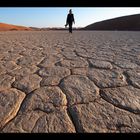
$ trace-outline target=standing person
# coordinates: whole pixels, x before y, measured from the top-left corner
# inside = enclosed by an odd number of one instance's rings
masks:
[[[67,16],[67,18],[65,28],[68,24],[69,26],[69,33],[72,33],[72,24],[74,23],[75,25],[74,15],[72,14],[72,10],[70,8],[69,13]]]

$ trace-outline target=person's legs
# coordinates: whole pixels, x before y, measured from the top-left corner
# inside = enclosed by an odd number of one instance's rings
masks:
[[[69,33],[72,33],[72,23],[69,23]]]

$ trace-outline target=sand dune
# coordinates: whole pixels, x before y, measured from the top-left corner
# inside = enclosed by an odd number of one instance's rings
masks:
[[[13,25],[12,24],[0,23],[0,31],[6,31],[19,30],[23,30],[21,31],[26,30],[33,30],[31,28],[23,26]]]
[[[135,14],[137,15],[132,15],[120,17],[111,19],[98,22],[94,23],[89,25],[84,28],[86,30],[127,30],[140,31],[140,14]]]

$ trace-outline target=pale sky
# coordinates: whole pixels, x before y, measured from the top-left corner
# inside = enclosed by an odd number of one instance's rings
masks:
[[[0,7],[0,22],[11,24],[27,26],[28,27],[64,27],[69,9],[72,9],[75,19],[75,23],[74,27],[84,27],[90,24],[100,21],[113,18],[127,15],[140,14],[140,7],[120,7],[122,8],[116,7],[39,7],[33,7],[29,8],[19,7],[13,8],[15,7],[8,8],[4,7]]]

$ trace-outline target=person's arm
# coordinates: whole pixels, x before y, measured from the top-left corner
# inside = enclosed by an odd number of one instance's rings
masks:
[[[73,17],[73,23],[75,24],[74,14]]]
[[[68,21],[69,15],[67,15],[66,24],[67,25],[68,25]]]

